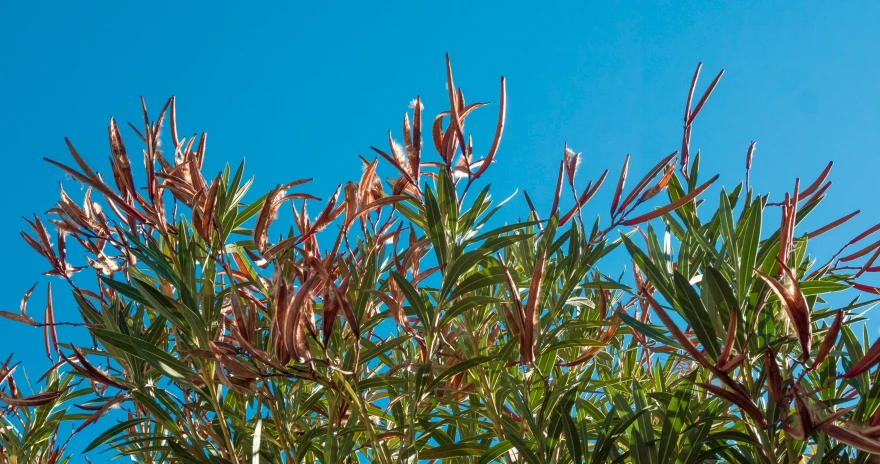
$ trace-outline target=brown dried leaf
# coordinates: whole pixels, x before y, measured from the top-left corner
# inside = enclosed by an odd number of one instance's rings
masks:
[[[230,332],[235,339],[240,345],[242,349],[250,354],[255,358],[261,362],[281,372],[287,373],[289,371],[276,360],[264,351],[257,348],[247,340],[244,337],[237,328],[233,328]]]
[[[808,407],[802,396],[796,389],[794,396],[795,407],[797,415],[793,419],[793,427],[783,423],[783,429],[790,435],[797,440],[801,441],[805,441],[812,432],[814,428]]]
[[[697,362],[705,367],[711,367],[707,360],[694,344],[677,326],[662,307],[649,293],[642,291],[642,295],[648,302],[651,307],[660,318],[671,334]]]
[[[691,127],[691,109],[693,97],[698,79],[702,66],[702,61],[697,66],[690,85],[685,107],[684,120],[684,127],[681,154],[682,152],[681,165],[681,169],[683,173],[687,172],[689,160],[689,147]]]
[[[350,181],[345,183],[343,188],[344,194],[344,198],[343,203],[345,212],[344,219],[345,228],[350,225],[357,212],[359,200],[358,201],[359,193],[359,185]],[[362,194],[365,189],[360,189]]]
[[[572,367],[576,366],[581,365],[587,362],[591,359],[603,349],[603,347],[589,347],[584,350],[576,359],[570,362],[566,363],[560,363],[556,365],[563,367]]]
[[[378,159],[375,159],[367,165],[358,184],[359,188],[357,199],[357,205],[359,209],[363,209],[373,199],[370,194],[372,189],[370,188],[374,183],[376,179],[376,171],[378,163]],[[405,163],[407,158],[401,154],[401,158]],[[389,141],[390,137],[390,131],[389,134]]]
[[[479,178],[493,161],[498,149],[502,137],[506,114],[506,82],[503,76],[501,78],[501,92],[499,100],[499,113],[494,138],[491,146],[487,154],[479,168],[474,175],[474,178]]]
[[[104,402],[101,406],[96,409],[94,413],[77,428],[74,433],[78,433],[79,432],[89,425],[97,422],[97,420],[104,416],[107,412],[117,406],[125,400],[129,399],[129,395],[118,395],[111,398]],[[89,409],[83,407],[78,405],[82,409]]]
[[[342,213],[342,210],[334,211],[334,209],[338,200],[342,185],[339,185],[336,189],[332,197],[328,201],[324,209],[319,214],[311,228],[297,240],[297,243],[301,243],[312,237],[313,235],[322,230],[340,214]]]
[[[690,116],[693,97],[701,69],[702,65],[702,62],[699,62],[696,69],[689,89],[684,116],[684,123],[688,124],[691,119]]]
[[[33,318],[29,316],[11,312],[5,311],[0,311],[0,316],[7,319],[22,323],[32,326],[36,326],[39,324]]]
[[[871,244],[858,251],[844,257],[840,258],[840,262],[846,262],[854,260],[861,257],[874,250],[880,247],[880,240],[879,240]]]
[[[807,233],[807,238],[812,239],[839,226],[860,213],[860,210],[857,210],[834,221],[811,232]]]
[[[20,302],[20,315],[24,317],[33,321],[33,319],[28,317],[26,313],[27,305],[28,300],[38,283],[36,283],[28,289],[22,298]]]
[[[355,338],[359,340],[361,332],[359,323],[349,302],[343,291],[337,291],[335,294],[339,307],[348,324],[351,331]],[[356,342],[356,348],[359,348],[359,342]]]
[[[782,380],[779,367],[776,358],[775,353],[770,349],[765,350],[765,367],[767,370],[767,375],[769,386],[769,393],[772,399],[777,402],[781,401],[783,397],[782,386]]]
[[[463,105],[460,105],[461,102],[456,97],[456,89],[454,83],[449,55],[447,52],[446,57],[447,87],[450,103],[450,125],[458,139],[458,142],[463,152],[467,155],[466,150],[466,142],[464,137],[463,124],[462,124],[464,115],[461,114]],[[445,158],[448,166],[452,159],[453,152],[450,149],[446,154]]]
[[[829,327],[824,337],[818,353],[812,364],[811,369],[815,369],[819,367],[834,347],[841,327],[844,315],[844,311],[838,310],[832,323]]]
[[[261,253],[265,251],[268,239],[268,228],[275,216],[280,205],[279,201],[282,191],[280,186],[279,186],[269,192],[259,213],[256,220],[253,231],[253,238],[255,246]]]
[[[688,125],[692,124],[695,119],[705,103],[708,99],[714,90],[724,73],[723,68],[711,83],[701,98],[698,102],[694,109],[690,114],[687,123]]]
[[[116,180],[117,188],[129,205],[131,205],[133,200],[136,196],[136,192],[129,159],[117,125],[114,119],[111,118],[108,130],[112,159],[112,166]]]
[[[409,160],[413,175],[416,179],[418,176],[418,169],[420,161],[420,156],[422,145],[421,129],[422,121],[421,113],[423,109],[423,105],[419,96],[418,95],[413,103],[414,113],[412,131],[412,139],[414,151],[414,156]]]
[[[878,248],[853,277],[853,279],[860,277],[864,273],[876,268],[872,267],[875,262],[880,256],[880,248]]]
[[[865,354],[863,358],[854,364],[848,372],[840,376],[842,378],[851,378],[861,374],[869,370],[880,361],[880,339],[877,339],[871,346]]]
[[[525,312],[523,308],[518,288],[509,270],[504,264],[504,263],[499,253],[497,259],[499,264],[505,272],[507,286],[514,308],[512,321],[513,321],[514,332],[521,338],[524,330],[525,322]]]
[[[880,223],[878,223],[858,235],[847,243],[847,245],[851,245],[863,239],[879,230],[880,230]]]
[[[129,390],[129,387],[117,381],[89,363],[85,356],[75,347],[72,347],[74,356],[81,366],[78,366],[67,359],[67,363],[82,373],[87,377],[94,381],[123,390]]]
[[[560,161],[556,186],[550,213],[548,217],[552,217],[557,214],[558,206],[561,195],[563,183],[564,166],[564,162]]]
[[[202,223],[199,232],[201,236],[206,242],[210,243],[211,239],[215,215],[216,217],[215,207],[218,197],[221,180],[221,176],[219,173],[212,183],[206,195],[206,199],[205,204],[202,210]]]
[[[809,186],[801,193],[801,199],[809,196],[819,188],[824,182],[828,176],[833,165],[833,161],[831,161],[820,174],[818,178]]]
[[[304,281],[298,292],[295,295],[287,311],[282,331],[284,335],[284,342],[289,354],[294,358],[302,362],[311,358],[307,341],[305,337],[306,327],[306,323],[304,319],[304,308],[307,303],[311,301],[312,290],[318,279],[314,274]]]
[[[7,382],[11,397],[15,397],[18,396],[18,390],[12,375],[18,365],[18,363],[10,367],[9,364],[13,355],[9,355],[9,356],[0,368],[0,384]]]
[[[70,153],[73,157],[80,168],[85,173],[87,177],[94,180],[98,179],[97,175],[91,169],[82,157],[78,153],[73,146],[69,139],[65,137],[65,142]]]
[[[575,206],[573,206],[571,210],[562,217],[559,222],[559,226],[565,225],[573,216],[579,210],[591,199],[601,186],[608,174],[608,170],[605,170],[595,184],[589,183],[577,201]]]
[[[96,176],[94,179],[83,175],[71,168],[48,158],[44,158],[44,160],[60,168],[77,180],[90,186],[105,196],[108,200],[113,208],[118,207],[134,218],[141,222],[147,222],[143,214],[127,203],[117,195],[104,183]]]
[[[367,292],[380,298],[384,304],[388,307],[395,322],[409,334],[414,335],[414,331],[408,322],[401,304],[402,298],[403,298],[394,280],[389,278],[389,290],[391,291],[392,295],[370,289],[366,290]]]
[[[44,326],[43,324],[45,347],[47,356],[51,362],[52,361],[52,357],[50,349],[50,343],[55,352],[60,355],[58,348],[57,329],[56,331],[51,289],[51,281],[47,285],[47,301],[44,316]]]
[[[625,183],[628,171],[628,166],[630,158],[630,154],[627,154],[623,165],[621,171],[612,201],[611,206],[610,212],[613,217],[620,201],[621,196]]]
[[[682,197],[675,201],[662,207],[656,209],[650,212],[629,220],[622,222],[621,225],[628,226],[636,225],[661,216],[673,211],[691,201],[708,188],[720,176],[716,175],[708,181]]]
[[[541,298],[541,286],[543,278],[543,272],[546,259],[546,250],[542,250],[538,257],[531,277],[527,303],[524,311],[523,326],[520,349],[523,362],[529,365],[535,364],[535,345],[541,330],[539,305]]]
[[[535,221],[540,221],[540,217],[537,212],[526,190],[523,190],[523,194],[527,204],[533,216]],[[543,228],[542,227],[539,223],[538,226],[541,230]]]
[[[718,366],[722,366],[726,364],[731,354],[736,338],[738,318],[738,309],[734,306],[729,309],[729,320],[726,340],[718,359]]]
[[[26,407],[32,407],[44,405],[52,402],[59,398],[65,391],[52,391],[38,394],[28,397],[18,398],[14,398],[0,392],[0,400],[11,406]]]
[[[333,327],[339,311],[339,304],[335,294],[337,292],[335,285],[329,285],[325,293],[323,300],[323,308],[321,324],[324,344],[326,346],[329,342]]]
[[[820,426],[820,429],[829,436],[841,442],[860,450],[874,454],[880,454],[880,442],[869,438],[856,431],[834,425],[829,422]]]
[[[380,198],[369,203],[362,208],[352,219],[349,223],[352,222],[374,210],[381,207],[412,199],[409,195],[392,195],[386,197]]]
[[[810,318],[810,311],[806,299],[797,282],[797,277],[789,267],[780,261],[780,265],[785,275],[785,284],[755,269],[759,277],[766,282],[771,289],[778,297],[790,320],[801,345],[803,362],[807,362],[810,356],[812,333],[812,326]]]
[[[762,429],[766,429],[767,425],[762,413],[753,401],[739,392],[734,390],[727,390],[714,385],[702,383],[696,383],[699,387],[738,406]]]

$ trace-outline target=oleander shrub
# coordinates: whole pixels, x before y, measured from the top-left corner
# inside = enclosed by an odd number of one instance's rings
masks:
[[[700,154],[689,151],[692,124],[720,80],[720,73],[701,95],[695,92],[699,67],[688,92],[681,149],[659,159],[647,173],[628,173],[629,157],[610,174],[593,165],[579,171],[581,155],[566,147],[556,178],[547,180],[556,189],[550,209],[513,212],[490,194],[485,182],[502,140],[506,103],[505,80],[501,79],[496,131],[476,146],[465,128],[466,117],[487,104],[466,102],[447,60],[448,110],[427,118],[417,97],[396,135],[370,159],[362,158],[363,174],[326,196],[301,179],[257,192],[242,163],[218,173],[204,172],[205,136],[179,137],[174,97],[151,120],[145,105],[143,127],[131,126],[143,155],[132,156],[116,122],[109,123],[110,172],[102,176],[67,143],[73,162],[48,161],[86,188],[82,202],[63,192],[46,219],[31,217],[23,239],[46,261],[51,282],[70,291],[82,321],[56,321],[50,286],[42,322],[27,314],[27,293],[18,312],[1,315],[43,330],[47,356],[55,363],[30,393],[18,388],[10,359],[0,368],[5,427],[0,433],[0,463],[61,463],[86,450],[145,463],[449,462],[454,463],[683,463],[871,462],[870,453],[880,453],[880,374],[870,372],[880,360],[880,344],[858,334],[863,312],[878,301],[863,276],[875,272],[880,243],[866,244],[880,224],[839,245],[808,251],[809,242],[855,216],[828,217],[827,225],[809,232],[798,226],[808,214],[820,215],[831,164],[809,186],[793,179],[782,196],[757,193],[748,185],[754,142],[746,153],[746,181],[717,192],[716,178],[699,173]],[[94,343],[79,346],[57,338],[58,324],[78,325]],[[94,438],[85,450],[68,448],[70,436],[87,430]],[[601,187],[613,192],[610,207],[590,201]],[[606,256],[615,251],[628,257],[626,271]],[[292,221],[277,219],[281,208],[292,210]]]

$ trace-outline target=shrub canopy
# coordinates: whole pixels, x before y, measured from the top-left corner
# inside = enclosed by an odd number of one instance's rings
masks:
[[[341,184],[328,199],[308,194],[308,179],[291,180],[251,201],[243,163],[215,175],[204,173],[205,137],[179,138],[173,97],[151,121],[144,105],[144,127],[132,128],[143,145],[144,173],[135,170],[116,121],[110,122],[111,176],[101,176],[67,143],[75,164],[48,161],[88,188],[81,203],[62,193],[47,222],[34,215],[23,238],[48,262],[50,276],[68,286],[93,344],[79,347],[57,338],[51,286],[42,323],[26,313],[29,290],[19,312],[1,315],[43,329],[47,355],[56,365],[42,376],[42,390],[25,394],[17,386],[10,359],[1,368],[7,427],[0,431],[0,463],[67,462],[71,455],[60,424],[71,421],[97,438],[86,448],[147,463],[449,462],[596,463],[801,462],[869,462],[869,453],[880,453],[880,374],[869,372],[880,360],[880,345],[852,329],[876,299],[830,297],[834,292],[878,292],[856,280],[875,270],[880,242],[864,245],[880,224],[856,236],[825,262],[806,250],[811,240],[851,219],[857,211],[807,233],[797,227],[825,198],[831,164],[809,185],[798,182],[780,199],[751,190],[748,175],[755,144],[748,147],[745,182],[712,197],[714,178],[699,173],[700,153],[690,153],[691,127],[721,77],[720,73],[698,99],[696,74],[688,91],[682,147],[644,173],[628,173],[628,156],[620,169],[585,182],[577,176],[582,155],[565,147],[550,211],[528,210],[520,222],[503,223],[495,216],[502,206],[481,183],[499,150],[504,126],[506,94],[502,77],[496,131],[486,151],[477,151],[465,127],[466,118],[485,103],[466,103],[447,62],[449,109],[427,120],[418,97],[402,122],[402,145],[389,134],[389,146],[365,160],[362,178]],[[632,258],[626,276],[600,263],[615,248]],[[589,202],[600,188],[614,190],[610,208]],[[276,220],[281,208],[292,210],[292,225]],[[175,153],[162,153],[162,136]]]

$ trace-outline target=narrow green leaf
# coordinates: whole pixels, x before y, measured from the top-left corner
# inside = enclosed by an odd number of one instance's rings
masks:
[[[390,271],[391,274],[398,286],[427,329],[432,327],[433,319],[432,315],[418,291],[404,276],[395,271]]]
[[[618,317],[626,324],[638,332],[663,344],[663,345],[671,347],[677,350],[683,349],[671,336],[667,335],[661,327],[644,323],[623,312],[617,312]]]
[[[429,185],[426,183],[424,196],[427,232],[431,239],[431,242],[435,251],[439,265],[444,269],[448,262],[448,247],[446,231],[439,205],[435,196]]]
[[[692,381],[695,375],[693,372],[689,377],[680,383],[666,409],[663,419],[658,454],[658,462],[663,463],[669,462],[676,454],[679,437],[687,422],[689,403],[693,395],[694,387]]]
[[[663,270],[654,264],[646,254],[640,249],[626,236],[621,233],[621,239],[637,266],[646,274],[648,279],[668,302],[673,303],[676,295],[668,274]]]
[[[118,434],[130,428],[141,424],[149,420],[149,418],[138,418],[122,422],[114,426],[109,428],[94,439],[83,451],[83,453],[87,453],[92,450],[105,443]]]
[[[509,441],[505,440],[497,443],[483,453],[478,462],[478,464],[488,464],[495,462],[507,452],[515,446]]]
[[[693,329],[698,339],[701,343],[709,356],[713,359],[717,359],[720,352],[720,348],[716,334],[710,317],[699,296],[685,277],[676,271],[674,277],[679,303],[686,319]]]
[[[741,258],[739,270],[737,278],[738,290],[738,301],[745,303],[748,299],[752,279],[754,277],[753,272],[756,262],[760,240],[762,216],[762,206],[760,202],[754,202],[749,208],[737,230],[741,253]]]
[[[418,454],[419,460],[433,460],[472,456],[480,456],[488,451],[485,446],[474,443],[451,443],[421,450]]]

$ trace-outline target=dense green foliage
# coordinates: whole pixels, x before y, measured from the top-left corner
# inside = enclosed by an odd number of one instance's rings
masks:
[[[521,222],[502,225],[495,215],[503,205],[478,186],[501,145],[506,97],[502,78],[497,130],[485,156],[477,157],[463,123],[483,103],[467,104],[448,67],[449,110],[436,116],[424,144],[421,102],[417,99],[403,123],[402,146],[390,138],[357,182],[345,183],[326,201],[304,192],[306,180],[291,181],[249,201],[244,165],[204,178],[205,138],[178,139],[173,97],[153,123],[144,107],[144,127],[136,131],[144,145],[143,187],[138,188],[118,126],[110,121],[112,183],[104,180],[69,146],[77,167],[51,162],[89,188],[81,204],[62,193],[49,221],[59,230],[54,245],[43,222],[35,216],[25,240],[52,266],[48,274],[69,284],[93,346],[74,346],[57,339],[51,297],[42,323],[22,312],[3,316],[44,328],[47,355],[58,364],[44,376],[43,393],[20,393],[7,360],[2,370],[8,427],[0,431],[1,463],[67,462],[64,422],[100,430],[88,449],[107,449],[105,456],[127,455],[143,463],[453,462],[458,463],[691,463],[870,462],[869,452],[880,453],[880,374],[869,372],[880,360],[880,347],[852,329],[874,299],[838,304],[844,291],[878,293],[854,280],[874,270],[880,243],[862,244],[879,226],[858,235],[825,263],[806,250],[811,239],[845,223],[852,214],[807,234],[796,229],[824,198],[828,168],[810,186],[795,188],[776,202],[742,184],[713,198],[706,193],[715,180],[699,174],[699,154],[689,155],[691,125],[719,80],[692,106],[696,76],[688,97],[682,150],[665,157],[633,184],[628,177],[628,157],[615,183],[611,209],[589,203],[609,172],[585,184],[576,178],[581,155],[567,149],[559,167],[554,204],[546,214],[532,208]],[[626,277],[599,265],[615,249],[632,257]],[[66,244],[89,257],[82,268],[68,263]],[[73,285],[73,272],[95,273],[92,287]],[[291,206],[294,224],[275,224],[282,206]],[[174,155],[167,159],[159,142],[164,124]],[[320,213],[310,215],[305,204],[318,202]]]

